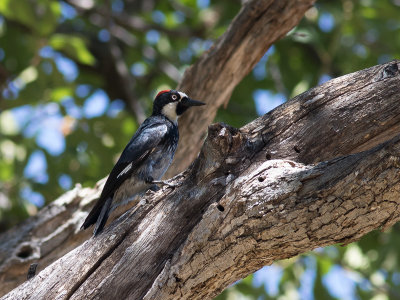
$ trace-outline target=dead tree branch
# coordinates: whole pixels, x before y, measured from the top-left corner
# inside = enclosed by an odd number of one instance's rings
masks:
[[[207,108],[199,110],[195,113],[189,111],[180,121],[181,126],[180,133],[180,144],[176,153],[173,166],[168,170],[167,177],[172,176],[185,169],[196,156],[200,149],[208,126],[214,119],[217,111],[220,106],[228,103],[235,86],[249,73],[272,44],[287,34],[292,28],[298,24],[306,11],[316,1],[312,0],[298,0],[294,1],[286,0],[254,0],[245,2],[241,10],[232,22],[226,32],[218,40],[210,50],[206,53],[193,65],[187,69],[181,82],[178,87],[179,90],[185,91],[194,98],[207,102]]]
[[[198,157],[188,169],[173,180],[180,186],[175,189],[165,188],[154,195],[148,195],[136,206],[114,222],[98,238],[91,238],[50,265],[33,278],[6,295],[3,299],[37,299],[45,297],[55,299],[109,298],[152,299],[209,299],[233,282],[276,260],[291,257],[318,247],[339,243],[351,243],[373,229],[389,227],[400,219],[400,184],[398,176],[400,168],[400,138],[398,128],[400,121],[400,108],[399,61],[383,64],[335,79],[298,96],[275,110],[240,129],[221,124],[210,125],[206,140]],[[100,188],[90,189],[75,189],[41,212],[37,219],[1,237],[0,244],[8,252],[2,262],[2,272],[19,261],[29,264],[37,260],[41,253],[50,253],[49,243],[63,245],[69,238],[69,247],[82,241],[84,233],[70,235],[78,230],[91,200],[98,196]],[[18,243],[16,232],[35,233],[35,238],[23,245]],[[60,218],[67,220],[63,226],[57,227]]]
[[[298,0],[294,1],[282,0],[254,0],[246,2],[226,33],[217,41],[215,46],[202,56],[197,64],[192,67],[187,71],[181,84],[181,88],[197,98],[208,102],[207,109],[194,116],[180,121],[181,148],[177,154],[176,167],[172,166],[171,174],[175,174],[189,163],[199,151],[207,127],[212,121],[219,106],[227,102],[234,87],[251,69],[271,44],[284,35],[299,22],[306,9],[311,6],[314,0]],[[31,262],[38,262],[38,271],[42,270],[51,263],[79,245],[90,236],[89,232],[82,232],[78,230],[87,211],[91,206],[98,195],[100,186],[93,189],[84,189],[77,187],[40,211],[38,215],[0,236],[0,296],[6,293],[25,280],[27,271]],[[99,60],[106,62],[110,60]]]

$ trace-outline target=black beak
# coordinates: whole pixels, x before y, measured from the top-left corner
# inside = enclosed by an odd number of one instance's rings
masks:
[[[195,100],[188,98],[184,98],[181,102],[184,106],[188,107],[195,106],[201,106],[206,104],[200,101],[196,100]]]

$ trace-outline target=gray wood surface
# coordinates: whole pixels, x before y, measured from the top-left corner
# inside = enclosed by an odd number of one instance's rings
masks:
[[[19,284],[25,282],[1,299],[125,299],[209,299],[237,280],[276,260],[291,257],[318,247],[339,243],[350,243],[375,228],[387,228],[399,220],[400,186],[399,182],[400,83],[399,60],[334,79],[298,96],[240,129],[235,129],[223,124],[209,125],[206,139],[198,157],[188,169],[172,180],[180,186],[175,189],[165,188],[154,194],[149,193],[121,217],[113,216],[114,220],[98,238],[91,238],[91,231],[78,230],[101,190],[104,179],[94,188],[76,187],[40,211],[37,215],[0,236],[0,295],[4,295]],[[183,169],[194,159],[203,143],[204,133],[219,106],[227,102],[234,87],[251,69],[268,46],[294,26],[312,1],[248,1],[223,37],[185,75],[181,87],[191,95],[208,103],[206,109],[181,121],[182,146],[171,174]],[[26,282],[26,275],[30,265],[38,262],[36,276]],[[235,27],[243,26],[244,31],[236,40]]]
[[[188,169],[172,180],[180,186],[174,189],[166,187],[154,194],[149,193],[136,206],[114,222],[98,238],[90,238],[4,297],[3,299],[66,299],[109,299],[113,298],[148,299],[210,299],[231,283],[276,260],[287,258],[327,245],[352,242],[373,229],[389,227],[399,220],[400,186],[399,182],[400,160],[400,137],[395,129],[400,120],[398,104],[400,99],[399,62],[394,61],[332,80],[299,96],[273,111],[238,130],[223,124],[209,125],[207,138],[198,157]],[[71,211],[71,217],[53,232],[47,224],[48,235],[45,239],[54,241],[53,236],[68,236],[66,228],[78,228],[85,214],[77,208],[84,208],[100,191],[99,187],[92,189],[76,189],[57,201],[48,211]],[[368,146],[372,147],[365,152],[353,153]],[[36,241],[39,253],[43,244]],[[54,234],[63,227],[64,234]],[[79,241],[79,234],[73,236]],[[380,143],[386,137],[388,141]]]

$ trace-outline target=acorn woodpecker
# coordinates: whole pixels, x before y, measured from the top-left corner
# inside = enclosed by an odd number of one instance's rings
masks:
[[[153,114],[142,123],[125,148],[116,164],[113,168],[105,184],[100,197],[82,225],[81,229],[85,229],[96,223],[93,234],[95,235],[99,234],[105,226],[109,214],[122,203],[113,203],[114,195],[118,194],[120,186],[129,178],[129,189],[131,197],[147,190],[157,184],[166,184],[160,180],[172,162],[178,144],[179,136],[177,121],[178,117],[184,113],[189,107],[204,105],[205,103],[195,100],[190,99],[185,93],[174,90],[163,90],[158,93],[153,104]]]

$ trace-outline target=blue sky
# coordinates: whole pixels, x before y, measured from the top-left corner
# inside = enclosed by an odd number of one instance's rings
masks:
[[[324,285],[332,296],[342,300],[354,300],[358,298],[355,296],[356,288],[355,275],[338,265],[334,265],[327,274],[323,276],[322,281]],[[269,296],[273,297],[277,296],[279,291],[278,286],[283,274],[283,269],[280,264],[272,264],[274,265],[267,266],[254,273],[253,282],[254,286],[258,287],[264,284],[265,289]],[[322,300],[320,299],[315,299],[313,291],[317,270],[316,258],[312,256],[307,256],[303,255],[300,259],[302,260],[305,267],[300,279],[300,287],[298,291],[301,300]],[[323,249],[318,249],[317,252],[323,252]],[[284,260],[282,265],[285,265]]]

